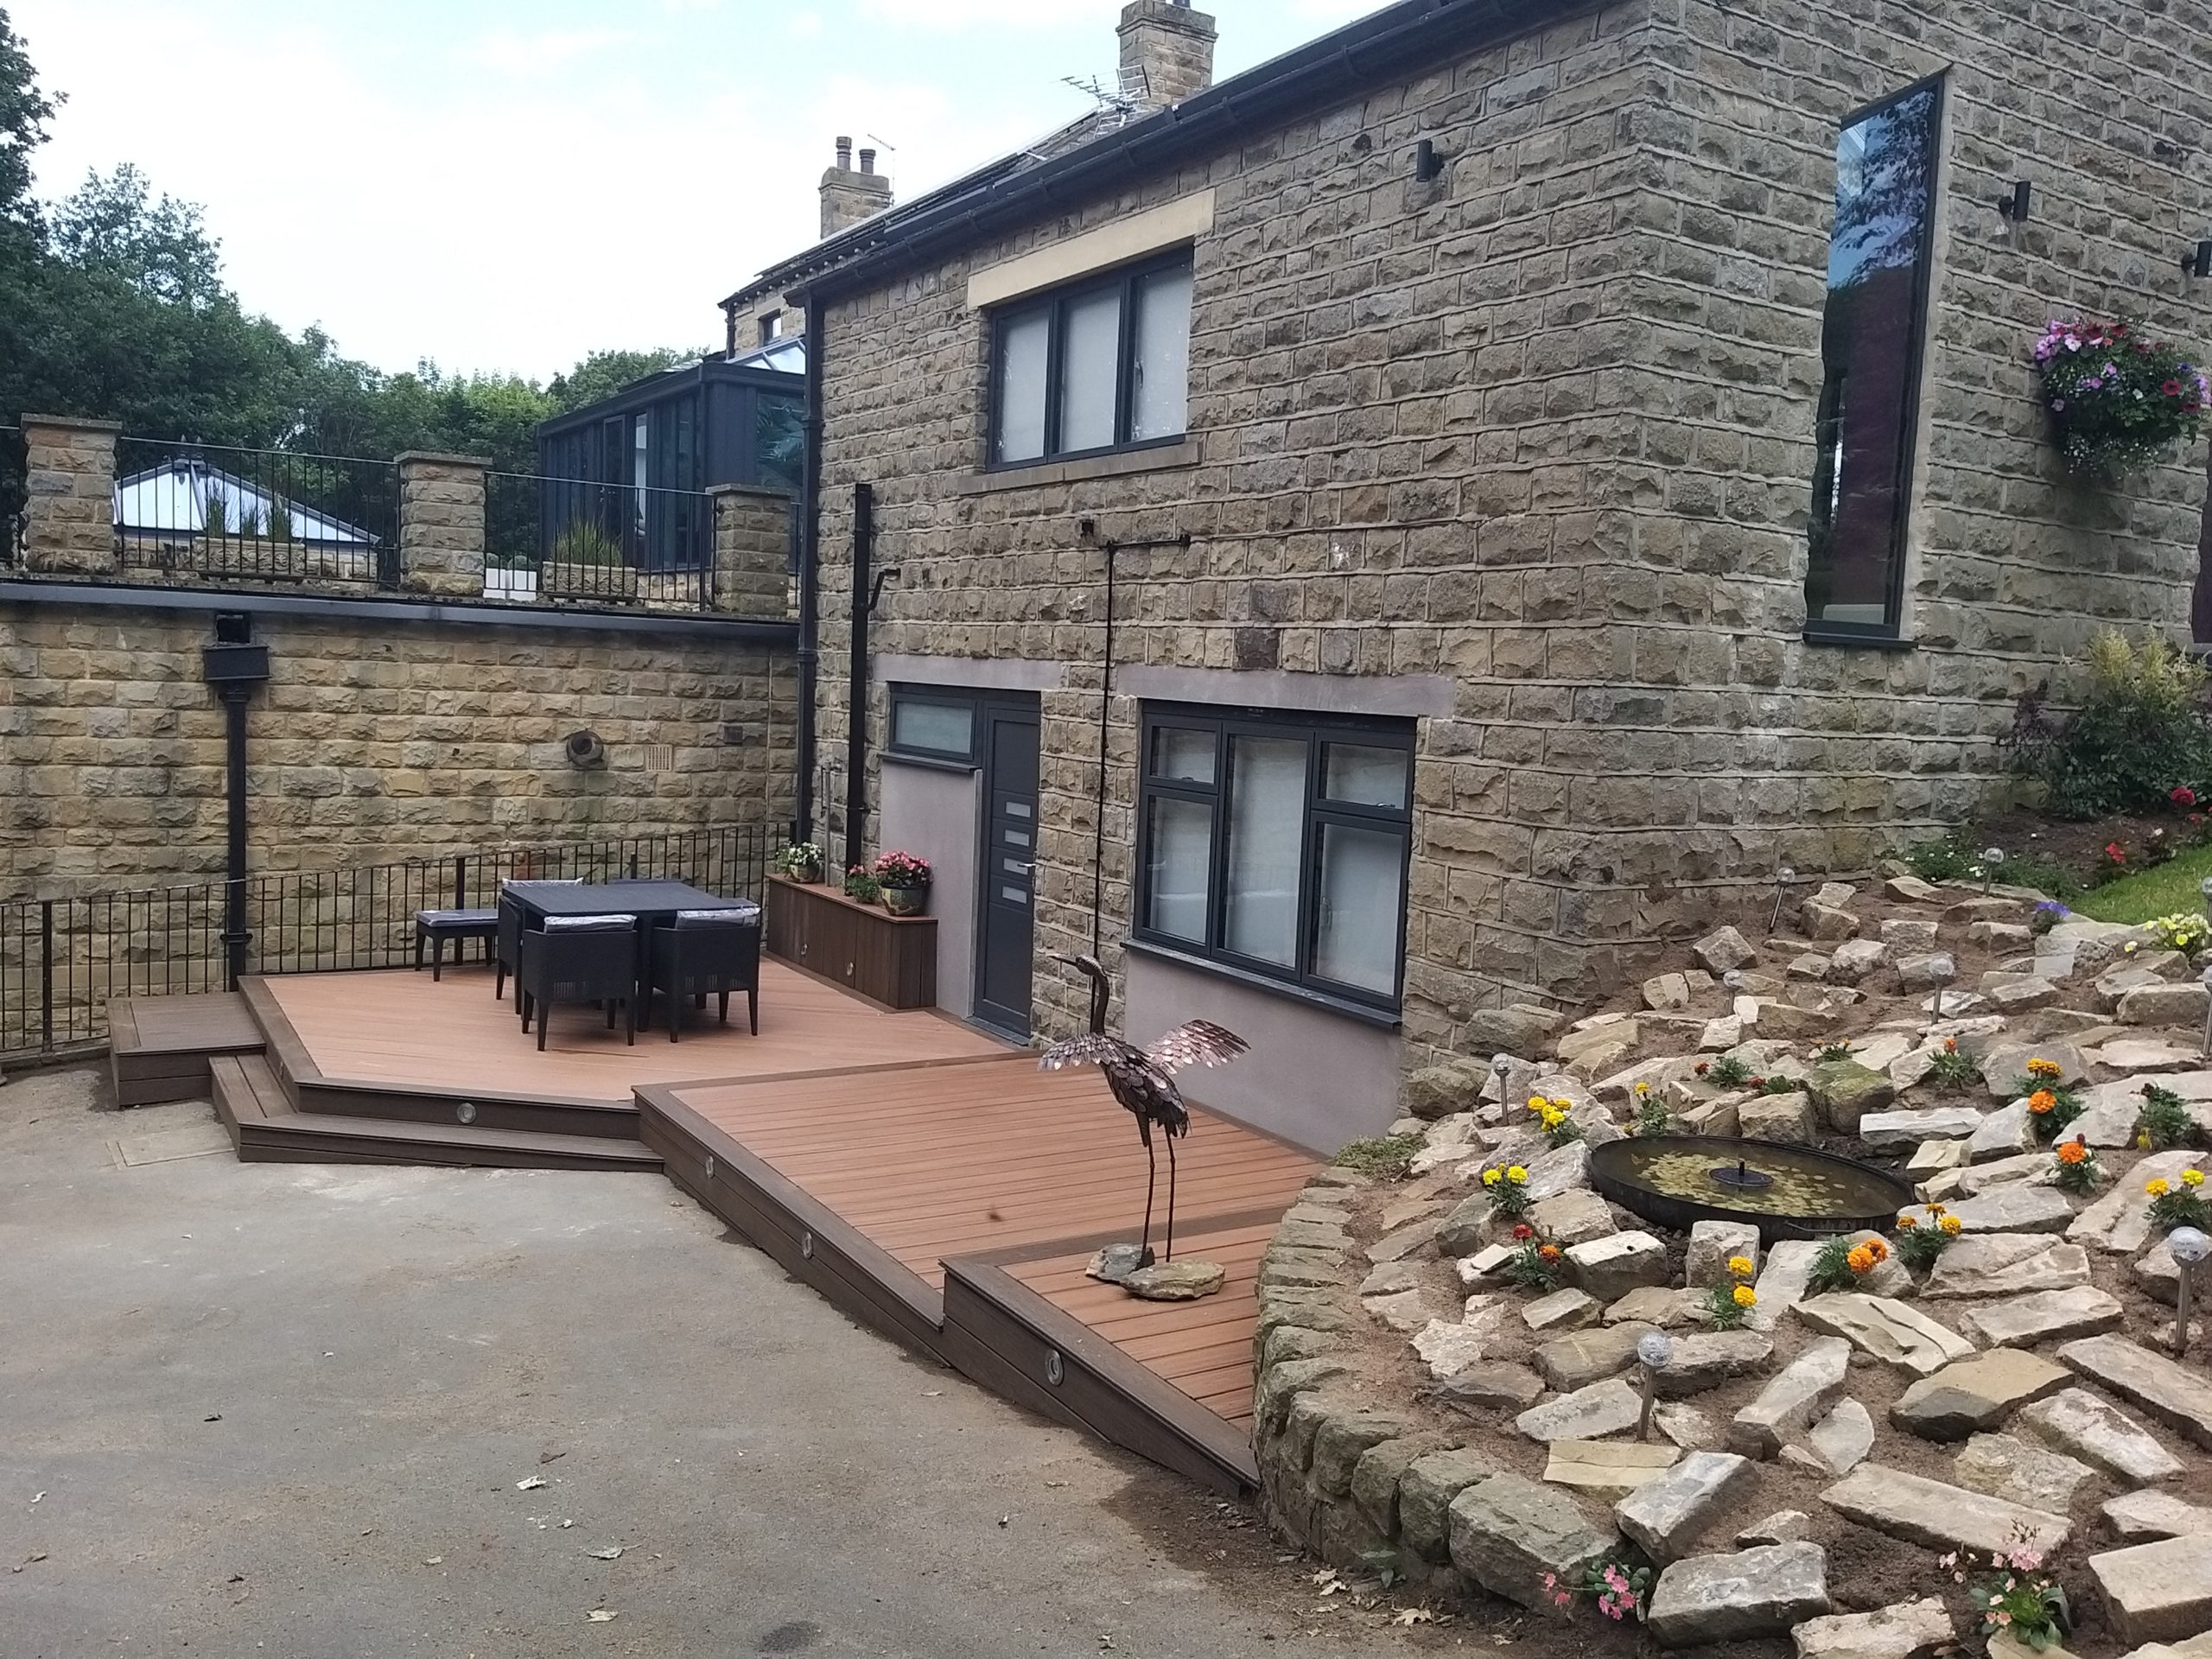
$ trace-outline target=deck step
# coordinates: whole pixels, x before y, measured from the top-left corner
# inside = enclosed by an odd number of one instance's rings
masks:
[[[239,994],[226,992],[111,998],[108,1003],[111,1078],[117,1106],[130,1107],[207,1097],[211,1087],[210,1058],[214,1055],[257,1052],[264,1047],[264,1034]]]
[[[446,1166],[661,1171],[663,1160],[635,1141],[484,1127],[296,1110],[273,1067],[260,1054],[216,1056],[209,1063],[216,1109],[242,1160],[397,1164]]]
[[[506,1130],[567,1141],[577,1139],[609,1140],[639,1145],[639,1112],[635,1102],[530,1101],[436,1090],[294,1079],[292,1087],[299,1110],[319,1121],[332,1116],[440,1127]]]

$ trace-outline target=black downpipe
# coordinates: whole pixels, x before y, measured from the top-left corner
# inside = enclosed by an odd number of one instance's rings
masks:
[[[870,585],[874,537],[873,486],[863,481],[854,486],[852,533],[846,810],[844,868],[850,869],[863,861],[865,839],[867,728],[870,669],[869,616],[874,601]]]
[[[219,685],[219,695],[225,709],[227,808],[225,918],[222,940],[225,949],[226,988],[235,991],[247,969],[250,933],[246,926],[247,830],[247,712],[252,688],[250,684],[234,683]]]
[[[791,838],[794,842],[810,842],[813,833],[819,617],[819,556],[823,414],[823,410],[824,304],[810,294],[806,302],[805,412],[803,420],[803,493],[798,578],[798,641],[797,650],[797,718],[795,808]]]
[[[1098,753],[1094,800],[1094,874],[1092,957],[1097,958],[1102,952],[1103,876],[1103,817],[1108,790],[1108,752],[1114,660],[1117,543],[1104,543],[1105,579],[1102,683],[1097,734]]]

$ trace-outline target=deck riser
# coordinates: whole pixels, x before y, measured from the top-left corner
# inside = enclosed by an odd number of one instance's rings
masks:
[[[469,1122],[481,1128],[607,1139],[639,1140],[639,1115],[635,1108],[511,1102],[475,1096],[406,1094],[298,1083],[285,1079],[300,1112],[387,1119],[397,1122],[461,1125],[460,1108],[466,1103],[474,1109]]]

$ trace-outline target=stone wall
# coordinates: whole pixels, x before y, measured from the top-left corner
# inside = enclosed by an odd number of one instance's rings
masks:
[[[251,706],[251,864],[257,872],[329,868],[454,852],[761,823],[778,837],[791,808],[793,670],[789,652],[678,625],[648,632],[364,619],[334,603],[327,616],[257,616],[255,637],[270,647],[272,677]],[[125,890],[208,878],[224,868],[224,715],[201,679],[200,649],[212,636],[207,613],[22,602],[0,586],[0,899]],[[605,767],[579,770],[563,758],[562,739],[580,728],[598,732],[608,748]]]
[[[1921,0],[1851,17],[1797,0],[1748,16],[1696,0],[1611,4],[1203,159],[827,309],[822,753],[842,756],[851,484],[875,485],[879,562],[903,567],[876,615],[879,651],[1060,663],[1065,689],[1046,692],[1038,953],[1089,945],[1105,539],[1192,538],[1119,556],[1116,663],[1336,676],[1451,677],[1455,706],[1420,723],[1404,1031],[1414,1049],[1456,1047],[1476,1009],[1507,1001],[1581,1000],[1635,973],[1662,942],[1770,895],[1777,870],[1864,871],[1884,848],[1971,814],[2003,784],[1991,735],[2100,619],[2183,627],[2205,485],[2201,452],[2113,493],[2069,485],[2043,435],[2025,354],[2047,314],[2076,308],[2124,314],[2212,343],[2212,286],[2180,280],[2181,226],[2212,224],[2212,168],[2191,137],[2212,110],[2207,6],[2053,7],[2031,29],[1993,0]],[[1948,66],[1951,106],[1907,652],[1801,645],[1821,314],[1837,128],[1859,106]],[[1015,474],[982,475],[986,330],[964,298],[971,271],[1211,188],[1216,217],[1196,242],[1190,442],[1179,448]],[[1108,711],[1107,939],[1128,922],[1135,702],[1117,696]],[[2014,247],[1993,206],[2004,183],[2033,176],[2037,214]],[[1038,1025],[1065,1031],[1078,1015],[1073,988],[1039,973]],[[1433,137],[1444,175],[1414,181],[1412,149]]]

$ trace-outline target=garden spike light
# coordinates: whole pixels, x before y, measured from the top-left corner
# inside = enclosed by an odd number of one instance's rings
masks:
[[[2206,986],[2208,992],[2208,1002],[2206,1024],[2200,1052],[2207,1057],[2212,1057],[2212,966],[2209,966],[2200,974],[2200,982]]]
[[[1642,1400],[1637,1436],[1639,1442],[1649,1441],[1656,1408],[1658,1372],[1670,1362],[1673,1355],[1673,1342],[1663,1332],[1653,1330],[1638,1339],[1635,1351],[1640,1364]]]
[[[1785,864],[1777,869],[1777,885],[1768,931],[1770,936],[1778,930],[1779,914],[1789,884],[1794,880],[1796,874],[1793,868]]]
[[[2183,1225],[2168,1235],[2167,1244],[2177,1267],[2177,1313],[2174,1346],[2177,1355],[2185,1354],[2190,1345],[2191,1288],[2196,1269],[2212,1252],[2212,1238],[2197,1228]]]
[[[1997,873],[2005,861],[2005,855],[2003,849],[1993,846],[1983,850],[1981,856],[1984,877],[1983,893],[1985,897],[1989,895]]]
[[[2212,877],[2208,877],[2200,882],[2200,894],[2205,913],[2209,918],[2212,918]]]

